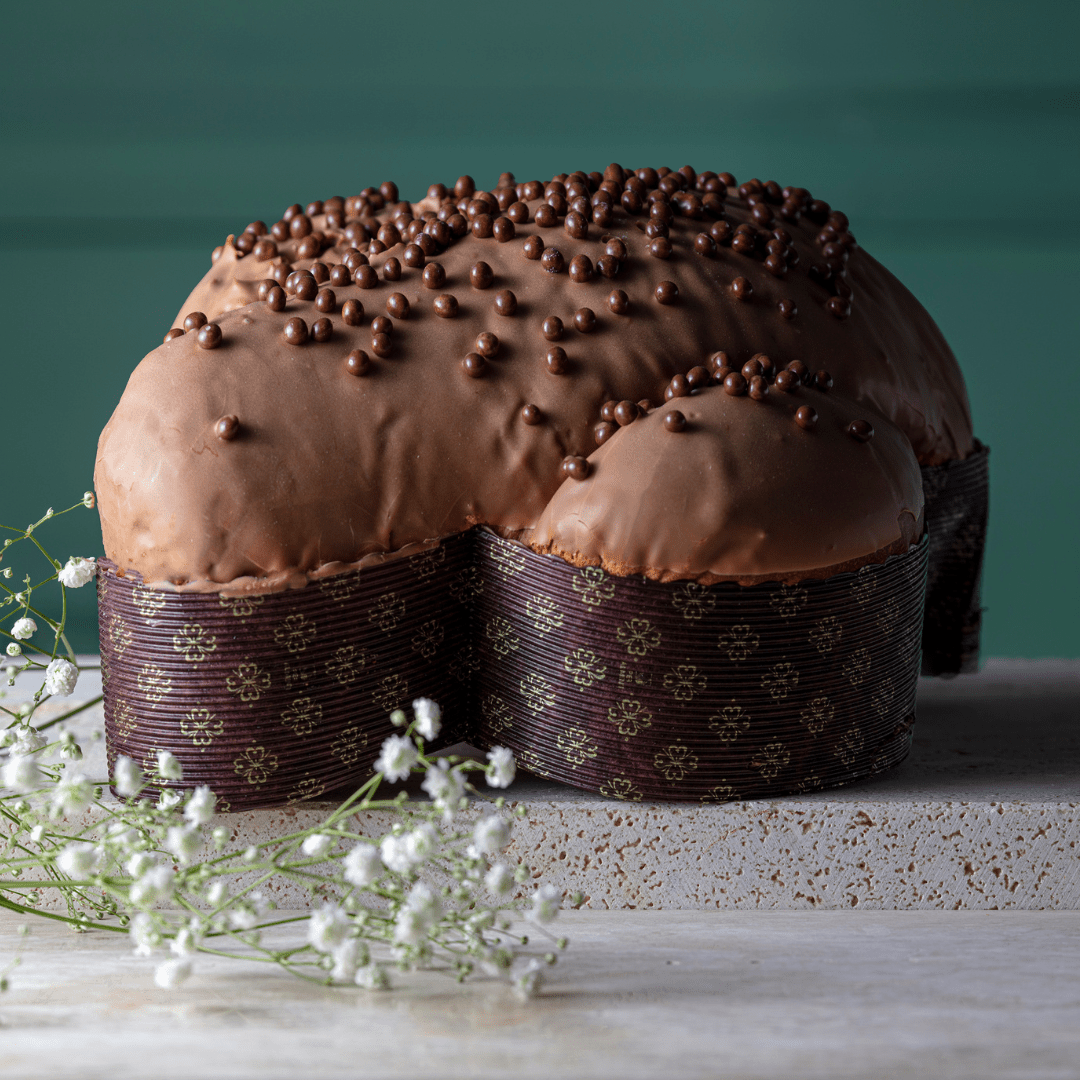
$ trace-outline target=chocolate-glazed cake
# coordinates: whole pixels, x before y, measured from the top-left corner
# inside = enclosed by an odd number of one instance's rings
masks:
[[[844,217],[802,191],[711,173],[608,170],[519,185],[505,173],[493,193],[477,192],[468,177],[409,205],[392,185],[290,211],[269,230],[259,221],[222,247],[164,343],[138,366],[100,442],[96,480],[107,557],[100,584],[110,751],[145,754],[165,744],[236,804],[306,797],[353,778],[373,759],[393,708],[421,692],[448,702],[464,736],[512,745],[536,771],[588,787],[671,798],[804,790],[867,775],[903,756],[913,713],[926,558],[936,530],[920,477],[985,469],[972,436],[961,375],[937,328],[908,292],[855,244]],[[975,547],[985,500],[953,524]],[[669,747],[683,747],[695,768],[660,768]],[[635,757],[623,728],[650,732]],[[625,707],[649,722],[615,723]]]

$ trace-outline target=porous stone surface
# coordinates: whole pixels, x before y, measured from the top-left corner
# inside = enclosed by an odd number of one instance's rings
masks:
[[[990,661],[979,675],[921,683],[914,743],[909,759],[887,775],[851,787],[808,796],[706,805],[617,802],[524,776],[506,794],[529,808],[528,820],[517,825],[510,855],[526,860],[537,876],[569,892],[581,890],[591,908],[732,909],[1080,909],[1080,661]],[[221,816],[243,845],[316,823],[332,806],[315,803],[275,810]],[[388,827],[386,816],[370,814],[362,826],[376,836]],[[303,898],[284,886],[274,897],[281,906],[299,905]],[[85,771],[96,776],[105,767],[88,756]],[[100,724],[100,711],[84,714],[83,727]]]
[[[333,989],[296,980],[273,967],[202,955],[189,982],[169,993],[153,987],[153,959],[137,958],[116,935],[99,931],[76,935],[61,925],[36,921],[0,1013],[0,1069],[12,1080],[34,1077],[187,1080],[366,1077],[575,1078],[813,1079],[1058,1080],[1076,1077],[1080,1048],[1080,914],[1073,912],[705,912],[583,911],[563,913],[555,926],[571,940],[540,996],[525,1004],[514,999],[505,983],[485,977],[459,987],[439,971],[399,977],[391,992]],[[0,912],[0,964],[18,947],[17,918]]]

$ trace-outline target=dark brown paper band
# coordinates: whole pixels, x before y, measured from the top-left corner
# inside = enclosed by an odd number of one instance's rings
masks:
[[[923,645],[922,674],[945,675],[977,671],[979,654],[981,617],[981,579],[989,503],[989,450],[976,439],[974,452],[966,459],[922,469],[923,482],[930,547]]]
[[[389,713],[423,694],[441,702],[448,722],[447,738],[511,747],[525,768],[563,782],[619,798],[720,799],[774,795],[848,783],[896,764],[909,745],[919,655],[927,544],[855,573],[794,586],[663,584],[574,567],[478,529],[430,552],[331,578],[293,592],[246,598],[155,592],[103,565],[99,585],[106,724],[110,766],[121,753],[151,765],[158,748],[174,752],[184,766],[184,787],[207,783],[232,810],[311,798],[363,778],[391,729]]]

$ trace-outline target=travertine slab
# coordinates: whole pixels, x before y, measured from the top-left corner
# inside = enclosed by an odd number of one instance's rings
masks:
[[[885,776],[846,789],[775,800],[714,805],[621,803],[535,779],[522,779],[506,793],[529,805],[529,821],[517,826],[512,853],[528,861],[539,876],[569,891],[583,890],[592,908],[741,909],[1080,908],[1080,661],[990,661],[981,675],[921,682],[914,744],[909,760]],[[222,816],[244,844],[316,822],[329,805],[307,804],[297,808]],[[275,898],[284,907],[301,900],[286,887]],[[375,816],[366,824],[373,834],[385,829],[385,820]],[[87,772],[103,771],[103,764],[87,759]]]

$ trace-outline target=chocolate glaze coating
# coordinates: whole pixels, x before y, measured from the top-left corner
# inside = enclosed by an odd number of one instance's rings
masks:
[[[904,435],[892,425],[877,419],[874,441],[861,444],[845,431],[853,417],[865,418],[869,412],[832,394],[807,389],[792,397],[773,395],[761,403],[731,396],[715,385],[656,409],[603,442],[589,457],[590,471],[584,482],[564,483],[546,507],[529,539],[535,550],[556,553],[578,565],[600,565],[615,575],[644,574],[652,578],[751,581],[830,576],[846,564],[883,560],[888,553],[905,550],[922,532],[923,493],[919,466]],[[811,437],[793,421],[796,408],[815,408],[820,418]]]
[[[335,349],[297,349],[282,335],[287,319],[315,311],[292,297],[282,313],[256,301],[260,282],[312,267],[287,229],[271,264],[226,245],[182,308],[218,322],[229,348],[207,353],[191,333],[159,347],[140,364],[100,441],[96,478],[106,551],[111,559],[154,580],[207,589],[239,579],[266,588],[432,540],[482,522],[507,535],[527,535],[562,482],[562,459],[597,452],[594,431],[604,401],[663,401],[666,386],[723,349],[736,371],[758,352],[770,355],[780,368],[798,357],[813,371],[827,367],[836,385],[829,397],[846,425],[862,416],[881,435],[888,420],[902,430],[924,464],[964,457],[973,445],[966,396],[958,367],[931,319],[905,289],[856,244],[827,266],[817,237],[823,226],[806,215],[784,223],[789,270],[781,281],[764,268],[765,234],[755,255],[718,246],[706,256],[694,248],[699,232],[715,235],[752,221],[752,209],[729,188],[701,210],[675,191],[674,215],[651,218],[646,183],[634,178],[643,215],[628,214],[613,197],[610,221],[579,240],[560,228],[557,242],[565,259],[615,257],[628,308],[616,315],[607,302],[612,285],[601,273],[579,282],[522,256],[520,242],[553,234],[534,225],[544,188],[521,189],[529,214],[510,245],[455,229],[453,200],[412,203],[410,214],[453,212],[407,240],[411,227],[401,215],[400,241],[380,252],[366,243],[407,203],[378,208],[350,199],[343,233],[331,228],[326,213],[310,217],[325,265],[353,264],[356,284],[333,281],[338,312],[330,314]],[[351,377],[339,357],[357,348],[387,356],[390,340],[375,345],[366,326],[347,324],[366,289],[369,309],[382,310],[394,289],[410,304],[409,318],[393,334],[393,359],[362,380]],[[684,447],[698,437],[694,407],[701,395],[759,415],[799,407],[813,391],[801,388],[757,402],[709,388],[679,402],[693,429],[664,445]],[[438,318],[410,243],[435,253],[459,302],[458,318]],[[503,348],[483,379],[448,377],[482,332],[497,329]],[[543,361],[541,324],[550,316],[561,318],[571,365],[555,379]],[[482,260],[517,303],[496,305],[494,295],[469,289],[471,267]],[[226,411],[244,417],[245,438],[223,448],[204,435]],[[671,260],[653,258],[643,225],[663,219],[672,248]],[[809,440],[788,415],[785,436],[819,444],[831,414],[814,398],[822,422]],[[807,539],[791,538],[787,569],[808,565]],[[611,437],[601,449],[609,453],[648,425],[640,420]],[[546,418],[537,428],[511,421],[528,402]],[[656,303],[656,287],[667,280],[679,288],[676,304]],[[741,275],[753,285],[749,300],[736,300],[728,284]],[[683,212],[703,213],[721,201],[726,221],[711,223]],[[381,273],[391,257],[402,263],[401,278],[390,287]],[[886,453],[880,436],[864,446],[845,434],[850,450]],[[843,320],[829,313],[827,302],[839,296],[852,310]],[[814,465],[805,455],[785,466],[800,476]],[[797,318],[782,317],[779,302],[797,305]],[[588,325],[573,316],[586,306],[596,315]]]

